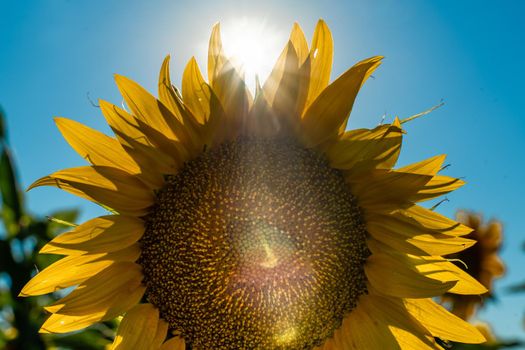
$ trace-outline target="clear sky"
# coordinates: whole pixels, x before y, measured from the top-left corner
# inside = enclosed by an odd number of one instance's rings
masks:
[[[525,295],[508,295],[506,286],[525,280],[525,252],[524,187],[525,159],[524,72],[521,61],[525,55],[525,1],[392,0],[315,1],[297,0],[235,1],[152,1],[76,0],[28,1],[0,0],[0,102],[7,114],[11,142],[17,157],[19,174],[25,187],[39,177],[60,169],[85,164],[60,136],[52,120],[53,116],[70,117],[103,131],[109,131],[99,110],[91,105],[87,93],[95,101],[100,98],[119,104],[121,99],[113,82],[114,72],[129,76],[155,93],[160,63],[166,54],[172,54],[172,78],[178,85],[184,65],[192,55],[196,55],[201,67],[205,67],[204,50],[212,25],[219,20],[226,29],[240,19],[263,24],[271,33],[255,35],[253,40],[261,43],[282,38],[282,46],[294,21],[299,22],[310,39],[317,18],[324,18],[332,29],[335,43],[333,79],[360,59],[379,54],[386,56],[384,63],[364,87],[356,103],[348,128],[373,127],[379,123],[382,115],[406,117],[431,107],[443,99],[446,105],[427,117],[408,123],[400,164],[407,164],[441,153],[448,154],[446,174],[465,178],[468,185],[447,197],[451,200],[438,207],[440,212],[451,216],[460,207],[482,212],[486,218],[498,218],[505,224],[505,245],[503,257],[508,266],[507,276],[496,284],[500,302],[488,307],[479,317],[492,322],[498,335],[524,337]],[[43,215],[55,209],[71,206],[81,208],[83,220],[101,213],[96,206],[54,189],[41,188],[28,193],[28,205],[33,212]],[[268,60],[274,61],[275,53],[269,52]]]

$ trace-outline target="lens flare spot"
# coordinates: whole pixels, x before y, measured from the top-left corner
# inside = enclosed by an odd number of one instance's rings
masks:
[[[277,335],[275,340],[278,345],[282,346],[292,342],[296,339],[297,335],[297,331],[295,327],[291,327],[287,328],[281,333]]]

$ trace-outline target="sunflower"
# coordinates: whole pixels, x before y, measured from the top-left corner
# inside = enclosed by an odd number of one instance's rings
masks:
[[[344,130],[359,88],[381,63],[382,56],[362,60],[329,84],[333,45],[330,30],[322,20],[317,24],[310,49],[301,28],[295,23],[288,42],[266,82],[251,96],[242,76],[223,52],[218,24],[213,28],[209,48],[207,82],[193,57],[184,69],[181,92],[171,85],[168,56],[160,69],[158,100],[129,78],[115,76],[128,110],[100,100],[101,111],[115,134],[115,139],[69,119],[57,118],[56,123],[67,141],[91,165],[59,171],[38,180],[29,187],[54,186],[104,206],[110,213],[93,219],[51,240],[40,252],[66,256],[37,274],[21,291],[24,296],[43,294],[74,286],[73,291],[45,309],[51,314],[40,331],[63,334],[123,315],[112,349],[415,349],[439,349],[434,337],[475,344],[485,340],[481,333],[431,300],[444,293],[483,294],[487,289],[443,256],[471,247],[473,241],[460,237],[472,231],[467,227],[415,203],[440,196],[462,186],[462,181],[438,174],[445,156],[438,156],[394,170],[400,150],[403,132],[400,119],[373,129]]]
[[[456,215],[456,219],[463,224],[474,230],[465,237],[477,242],[475,245],[463,251],[447,256],[450,258],[454,258],[464,263],[457,266],[467,271],[485,287],[488,291],[480,296],[447,294],[445,295],[444,300],[452,302],[452,312],[461,318],[467,320],[474,315],[478,306],[483,304],[486,300],[494,297],[493,290],[493,280],[503,275],[505,271],[505,265],[498,256],[503,240],[503,228],[501,222],[497,220],[491,220],[487,223],[483,224],[483,219],[481,215],[467,211],[459,211]]]

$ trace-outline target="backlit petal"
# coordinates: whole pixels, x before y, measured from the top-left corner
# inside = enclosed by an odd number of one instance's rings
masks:
[[[184,339],[179,337],[173,337],[165,342],[161,347],[160,350],[185,350],[186,348]]]
[[[184,102],[192,112],[193,116],[203,124],[209,119],[210,113],[210,108],[211,88],[204,80],[197,63],[193,56],[188,63],[184,71],[182,81],[182,94]]]
[[[112,265],[90,278],[82,282],[78,287],[65,297],[61,299],[54,304],[45,308],[49,312],[75,316],[85,315],[96,312],[104,312],[106,319],[114,318],[124,312],[139,302],[146,288],[141,285],[142,276],[139,265],[131,262],[119,262]]]
[[[422,325],[426,328],[435,336],[447,340],[465,343],[481,343],[485,342],[485,337],[481,334],[477,328],[449,312],[447,310],[430,299],[405,299],[404,302],[410,314],[417,318]]]
[[[138,241],[144,232],[144,224],[141,219],[119,215],[110,215],[96,218],[88,221],[69,232],[63,233],[56,237],[41,249],[41,253],[67,254],[82,253],[99,253],[116,251],[127,247]]]
[[[104,313],[102,312],[78,316],[72,316],[56,314],[51,314],[42,326],[39,332],[42,333],[67,333],[83,329],[91,325],[104,319]]]
[[[385,169],[389,169],[393,167],[397,160],[401,148],[402,136],[402,129],[395,125],[383,125],[371,130],[367,129],[360,129],[349,131],[343,134],[338,141],[328,147],[325,152],[329,160],[332,167],[344,170],[351,174],[356,174],[376,168]]]
[[[422,274],[413,266],[400,254],[393,255],[380,252],[373,252],[371,256],[369,257],[365,266],[365,271],[369,282],[382,294],[402,298],[406,297],[417,298],[431,297],[441,295],[448,291],[455,285],[455,281],[444,282],[427,277]]]
[[[42,178],[34,182],[27,190],[40,186],[54,186],[76,195],[106,206],[116,210],[120,213],[135,216],[147,214],[147,209],[153,204],[154,200],[153,192],[139,180],[135,177],[121,170],[115,168],[100,166],[87,166],[85,167],[72,168],[59,171]]]
[[[346,123],[352,109],[355,99],[360,88],[366,80],[379,65],[382,57],[378,56],[360,62],[344,73],[321,92],[308,108],[305,113],[302,120],[302,133],[304,143],[309,146],[316,146],[339,134],[339,128]]]
[[[295,50],[298,60],[298,64],[301,65],[306,60],[309,55],[309,51],[308,44],[305,37],[304,33],[302,29],[298,23],[294,23],[289,39],[293,46]]]
[[[306,102],[306,108],[308,108],[324,89],[325,89],[329,82],[333,58],[333,42],[332,35],[327,25],[323,20],[319,20],[315,29],[310,52],[311,66],[311,70],[309,83],[308,96]]]
[[[220,30],[220,24],[218,23],[213,26],[211,35],[209,43],[208,58],[208,80],[212,85],[217,77],[221,71],[225,62],[225,59],[223,50],[221,37]]]
[[[123,149],[117,140],[75,121],[64,118],[55,118],[55,121],[60,131],[66,140],[82,157],[92,164],[96,165],[116,167],[133,174],[138,173],[139,169],[137,165]]]
[[[113,350],[156,350],[159,349],[153,345],[156,343],[158,324],[159,326],[159,312],[152,304],[139,304],[126,313],[120,324],[114,341],[110,349]]]

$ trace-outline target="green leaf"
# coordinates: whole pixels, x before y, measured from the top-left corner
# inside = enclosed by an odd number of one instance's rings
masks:
[[[20,230],[17,236],[20,239],[24,239],[31,236],[36,236],[37,239],[47,241],[48,239],[46,234],[48,222],[47,219],[43,219],[37,220],[33,218],[29,218],[22,226],[21,224]]]
[[[13,304],[13,300],[8,290],[0,290],[0,306],[1,304],[3,309],[4,308],[7,306],[11,306]]]
[[[0,142],[4,141],[5,143],[7,135],[6,128],[5,119],[5,115],[3,110],[0,105]]]
[[[58,335],[53,337],[53,343],[57,346],[63,348],[78,350],[103,350],[110,342],[110,340],[104,338],[104,336],[98,331],[94,329],[88,329],[82,332],[69,335]]]
[[[34,261],[39,270],[42,270],[50,265],[55,262],[61,259],[63,257],[59,255],[49,254],[35,254]]]
[[[7,222],[4,222],[6,229],[10,235],[14,234],[13,229],[14,231],[13,225],[17,225],[22,215],[22,207],[20,197],[19,185],[16,179],[15,172],[11,156],[8,147],[4,145],[0,159],[0,193],[2,197],[3,219]]]
[[[4,272],[9,270],[11,268],[12,264],[11,254],[9,242],[5,240],[0,240],[0,272]]]

